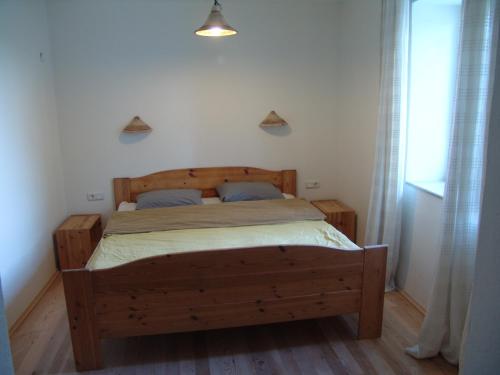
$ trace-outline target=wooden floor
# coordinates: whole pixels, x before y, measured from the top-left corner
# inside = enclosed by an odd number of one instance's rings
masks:
[[[383,337],[379,340],[355,340],[356,315],[290,323],[203,332],[107,340],[102,343],[105,369],[85,374],[291,374],[382,374],[386,375],[415,374],[457,374],[456,368],[447,364],[442,358],[417,361],[404,354],[403,348],[413,343],[423,316],[397,292],[386,294]],[[11,342],[15,366],[17,375],[32,374],[75,374],[61,279],[59,277],[27,319],[13,335]]]

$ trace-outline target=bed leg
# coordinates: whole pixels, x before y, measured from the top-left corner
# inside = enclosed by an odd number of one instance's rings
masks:
[[[62,273],[68,316],[69,325],[74,355],[76,370],[81,371],[99,369],[102,365],[100,349],[100,342],[97,332],[93,299],[93,292],[90,271],[83,269],[77,270],[67,270]]]
[[[361,303],[361,308],[359,313],[358,334],[358,339],[371,339],[380,337],[382,332],[383,311],[386,268],[387,246],[370,246],[365,248],[364,255],[363,279]]]

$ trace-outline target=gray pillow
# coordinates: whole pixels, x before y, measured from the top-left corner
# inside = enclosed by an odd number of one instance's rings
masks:
[[[232,183],[224,183],[216,187],[220,199],[224,202],[251,201],[258,200],[285,199],[284,198],[280,190],[270,183],[264,182],[236,182]]]
[[[201,205],[202,201],[201,197],[203,193],[199,190],[191,189],[167,189],[161,190],[152,191],[140,194],[137,198],[136,210],[151,208],[170,207],[188,205]]]

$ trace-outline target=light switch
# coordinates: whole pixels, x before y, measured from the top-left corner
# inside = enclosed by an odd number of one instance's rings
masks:
[[[320,182],[316,180],[309,180],[305,182],[305,185],[306,189],[316,189],[320,188]]]
[[[87,193],[87,200],[90,201],[99,201],[104,200],[104,194],[102,193],[95,192],[91,193]]]

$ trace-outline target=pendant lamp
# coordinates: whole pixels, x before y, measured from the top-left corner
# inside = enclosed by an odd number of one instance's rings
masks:
[[[206,21],[200,28],[195,31],[195,34],[199,36],[214,37],[219,37],[236,35],[237,31],[227,23],[223,16],[221,12],[222,8],[218,0],[214,0],[214,4],[208,17]]]

